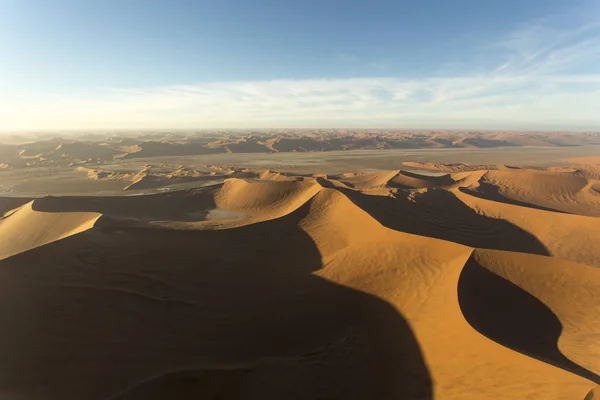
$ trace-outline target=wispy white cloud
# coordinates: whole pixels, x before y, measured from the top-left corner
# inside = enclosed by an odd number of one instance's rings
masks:
[[[564,28],[560,29],[538,22],[529,24],[521,27],[496,44],[499,51],[505,50],[508,59],[496,69],[496,72],[503,71],[509,71],[523,73],[551,73],[559,71],[600,60],[600,22],[587,23],[568,29]]]
[[[321,79],[205,83],[148,88],[106,88],[84,95],[43,95],[0,98],[0,129],[159,128],[226,127],[345,126],[383,126],[468,128],[600,129],[600,70],[582,73],[579,69],[600,61],[600,23],[559,29],[538,21],[518,29],[491,46],[494,50],[504,55],[505,61],[483,73],[413,79],[387,78]],[[344,61],[354,61],[354,56],[340,54],[337,58]]]

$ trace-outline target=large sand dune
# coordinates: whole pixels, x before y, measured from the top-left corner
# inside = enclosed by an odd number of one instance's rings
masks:
[[[36,211],[34,207],[36,201],[32,201],[8,213],[0,220],[0,255],[0,259],[38,247],[90,229],[102,214],[96,213],[75,212],[55,213],[48,213]]]
[[[567,172],[560,172],[521,170],[506,170],[504,171],[489,171],[483,176],[474,192],[495,200],[537,208],[583,215],[600,216],[600,193],[596,189],[599,184],[598,180],[587,178],[581,171]]]
[[[250,179],[232,178],[219,184],[198,189],[143,196],[101,197],[47,197],[36,199],[1,199],[0,244],[1,342],[0,399],[116,400],[177,399],[402,399],[421,400],[498,399],[595,399],[600,377],[600,224],[594,178],[579,171],[502,169],[498,170],[464,170],[431,176],[402,170],[312,177],[282,175],[271,171],[242,171]],[[267,145],[277,148],[301,145],[280,140]],[[266,145],[238,140],[238,147]],[[483,145],[470,137],[459,142]],[[497,140],[518,140],[508,134]]]

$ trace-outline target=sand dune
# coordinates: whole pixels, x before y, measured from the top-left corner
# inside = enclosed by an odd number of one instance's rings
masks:
[[[400,171],[398,174],[387,182],[387,186],[403,189],[439,188],[449,188],[461,186],[467,186],[479,180],[483,174],[483,171],[465,172],[449,174],[438,176],[429,176],[416,173],[412,173],[407,171]]]
[[[278,216],[288,214],[302,205],[322,188],[315,180],[295,181],[267,182],[249,182],[239,179],[233,178],[226,181],[215,197],[215,203],[218,208],[234,211],[238,211],[257,216],[261,215]]]
[[[0,220],[1,220],[3,216],[7,213],[16,209],[32,200],[31,198],[23,197],[24,198],[19,197],[15,198],[7,197],[0,197],[0,215],[1,213]]]
[[[495,196],[494,201],[514,202],[520,205],[529,205],[533,207],[582,215],[600,216],[600,198],[594,188],[597,183],[576,172],[568,173],[560,173],[544,171],[526,170],[508,170],[504,171],[490,171],[485,174],[480,181],[480,188],[474,192],[479,192],[486,196]]]
[[[505,280],[506,290],[499,287],[484,289],[481,278],[475,282],[481,295],[477,307],[488,313],[491,308],[497,310],[494,321],[488,321],[480,323],[482,330],[495,329],[490,335],[497,335],[499,342],[506,341],[508,346],[552,363],[597,381],[600,373],[600,306],[598,291],[600,284],[600,275],[597,269],[589,266],[524,254],[493,251],[489,250],[476,250],[472,259],[473,263]],[[502,290],[518,291],[509,284],[520,288],[522,295],[498,292]],[[507,302],[496,302],[495,297],[504,294]],[[526,304],[534,302],[533,297],[538,301],[537,306]],[[519,301],[520,297],[528,296],[529,300]],[[491,301],[487,307],[483,307],[483,301]],[[539,302],[544,305],[546,309],[541,308]]]
[[[275,172],[268,170],[261,170],[256,172],[259,179],[265,180],[278,181],[290,181],[297,180],[293,177],[289,177],[281,174],[277,172]]]
[[[284,175],[268,170],[233,170],[248,179],[232,178],[211,187],[152,195],[111,197],[48,197],[37,199],[1,199],[0,241],[0,326],[5,327],[1,344],[0,398],[114,400],[151,399],[447,399],[594,399],[594,389],[600,382],[600,243],[594,200],[581,193],[596,183],[580,172],[515,170],[456,170],[438,177],[403,171],[307,177]]]
[[[35,201],[31,201],[15,210],[0,220],[0,254],[0,259],[32,249],[90,229],[101,215],[94,213],[47,213],[34,210]]]
[[[174,221],[195,221],[202,220],[206,217],[208,210],[215,208],[214,196],[220,185],[216,185],[193,190],[142,196],[118,196],[108,197],[98,196],[82,197],[76,196],[46,197],[35,200],[35,208],[46,213],[60,213],[71,212],[98,213],[103,215],[103,220],[122,220],[148,222],[165,220]]]
[[[546,251],[542,254],[550,255],[559,258],[600,267],[600,246],[599,223],[598,218],[592,217],[557,213],[500,203],[475,197],[459,191],[452,191],[459,200],[482,216],[488,217],[498,221],[505,221],[521,229],[536,238]]]
[[[399,171],[385,171],[383,172],[359,173],[360,174],[350,173],[344,174],[336,179],[346,186],[358,189],[365,189],[384,185],[391,179],[399,173]]]

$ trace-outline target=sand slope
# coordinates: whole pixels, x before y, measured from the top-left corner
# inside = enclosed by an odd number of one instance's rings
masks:
[[[12,212],[0,220],[0,259],[38,247],[90,229],[99,218],[101,214],[93,213],[47,213],[34,210],[35,201],[31,201]]]
[[[495,301],[485,310],[494,309],[498,311],[495,321],[482,321],[483,331],[490,329],[491,334],[496,334],[500,341],[506,340],[508,345],[578,373],[587,375],[580,367],[587,368],[590,379],[597,379],[600,372],[600,296],[597,291],[600,286],[600,276],[598,269],[585,265],[524,254],[493,251],[489,250],[476,250],[472,259],[471,268],[483,268],[504,279],[503,285],[505,289],[499,286],[479,287],[480,295],[477,313],[481,311],[483,301]],[[496,302],[493,297],[501,294],[510,295],[505,302]],[[515,286],[521,290],[519,294]],[[485,280],[481,279],[478,284]]]
[[[479,180],[484,173],[483,171],[465,172],[456,173],[437,176],[428,176],[401,170],[399,173],[387,182],[387,186],[405,189],[438,188],[448,188],[471,185]]]
[[[576,214],[600,217],[600,193],[595,190],[599,182],[587,178],[581,174],[574,172],[559,173],[555,172],[528,170],[508,170],[504,171],[488,171],[480,181],[481,193],[485,196],[497,195],[496,201],[503,197],[506,202],[515,202],[521,205],[529,205],[533,207]]]
[[[271,216],[288,214],[302,205],[322,188],[315,180],[310,179],[302,181],[260,182],[248,182],[244,180],[234,178],[226,181],[215,197],[215,203],[217,207],[228,210],[243,212],[252,215],[267,215]]]
[[[596,217],[541,210],[491,198],[477,189],[482,183],[504,188],[507,200],[537,202],[546,196],[552,204],[588,215],[588,203],[576,196],[589,183],[574,174],[557,172],[498,175],[469,171],[434,177],[396,171],[343,176],[338,179],[285,177],[267,170],[258,180],[229,179],[213,187],[156,195],[124,197],[46,197],[20,206],[0,220],[0,326],[4,329],[0,346],[0,398],[37,399],[361,399],[585,399],[600,382],[600,276]],[[214,222],[215,209],[224,213],[226,222]],[[5,208],[19,203],[4,200]]]
[[[338,180],[347,186],[358,189],[365,189],[374,187],[384,185],[391,179],[399,173],[399,171],[386,171],[384,172],[361,173],[359,174],[343,174]]]
[[[600,267],[600,221],[594,217],[558,213],[501,203],[475,197],[457,190],[452,193],[461,201],[479,214],[493,219],[497,221],[505,221],[523,230],[536,238],[545,249],[545,254],[564,259]]]

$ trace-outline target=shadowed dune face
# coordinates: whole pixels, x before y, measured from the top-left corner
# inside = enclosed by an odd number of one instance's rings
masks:
[[[407,322],[391,305],[370,295],[337,285],[311,274],[321,268],[321,257],[310,237],[296,225],[307,212],[306,206],[284,218],[230,230],[198,232],[138,229],[98,228],[0,261],[1,303],[0,326],[4,327],[0,349],[4,361],[0,381],[4,395],[21,398],[102,399],[152,399],[243,398],[247,399],[316,398],[431,399],[432,383],[417,342]]]
[[[3,214],[15,209],[31,201],[31,198],[9,198],[5,197],[0,199],[0,221]]]
[[[600,399],[600,387],[598,387],[596,388],[591,390],[585,398],[584,400],[596,400]]]
[[[451,191],[459,200],[479,214],[487,217],[508,222],[518,227],[529,234],[545,246],[550,256],[593,266],[600,267],[600,235],[598,235],[598,219],[594,217],[544,211],[528,207],[522,207],[515,205],[499,203],[479,196],[475,197],[470,194],[457,190]]]
[[[45,197],[34,202],[33,209],[42,212],[93,212],[100,213],[106,217],[133,219],[140,221],[171,220],[177,221],[200,220],[204,218],[209,210],[215,208],[214,195],[214,190],[218,189],[220,185],[190,191],[184,191],[146,196],[131,196],[109,197],[77,197],[73,196],[55,197]]]
[[[385,226],[394,230],[456,242],[473,247],[524,252],[543,255],[548,255],[548,251],[542,243],[529,233],[505,220],[490,218],[477,213],[458,199],[450,192],[438,190],[428,191],[418,195],[416,201],[400,197],[395,198],[384,196],[372,196],[346,190],[340,189],[356,204]]]
[[[466,319],[474,328],[487,337],[501,344],[530,356],[580,375],[595,382],[600,384],[600,376],[582,367],[565,357],[558,347],[558,340],[561,335],[563,328],[559,319],[546,305],[526,291],[482,266],[475,258],[471,257],[463,268],[458,286],[458,296],[461,309]]]
[[[438,187],[449,186],[455,183],[449,174],[440,176],[426,176],[413,173],[406,171],[400,171],[398,174],[388,181],[388,186],[402,189]]]

